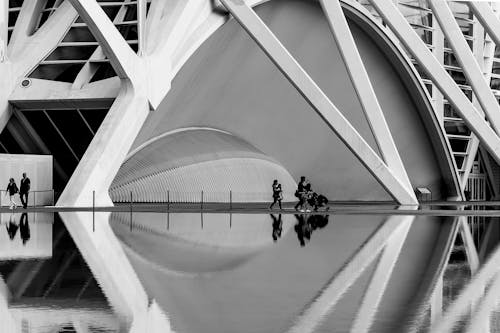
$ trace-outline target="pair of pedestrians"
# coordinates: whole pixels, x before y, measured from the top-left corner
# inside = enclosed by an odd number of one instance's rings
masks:
[[[14,178],[10,178],[7,187],[6,192],[6,196],[9,195],[10,203],[10,209],[16,208],[17,205],[14,199],[15,194],[19,193],[20,198],[23,208],[27,208],[28,204],[28,197],[30,189],[30,180],[24,172],[20,181],[20,190],[16,184]]]

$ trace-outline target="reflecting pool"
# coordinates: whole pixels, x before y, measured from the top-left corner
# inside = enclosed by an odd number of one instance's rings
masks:
[[[214,213],[86,212],[42,213],[0,214],[0,332],[214,332],[413,332],[496,331],[499,326],[500,264],[498,217],[483,217],[480,224],[472,218],[423,215],[344,215],[340,213],[296,214],[230,214]]]

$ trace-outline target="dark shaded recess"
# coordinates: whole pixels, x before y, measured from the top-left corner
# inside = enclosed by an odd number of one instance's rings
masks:
[[[0,141],[5,148],[7,149],[9,154],[19,154],[24,153],[24,152],[21,147],[7,129],[4,129],[0,135]]]
[[[106,109],[96,109],[92,110],[80,110],[80,111],[87,121],[92,129],[96,132],[103,121],[106,115],[108,110]]]
[[[464,245],[460,232],[458,232],[456,237],[454,245],[451,253],[450,254],[449,262],[452,263],[463,262],[467,260],[467,256],[466,254]]]
[[[9,26],[14,26],[19,14],[19,11],[12,11],[14,12],[9,12],[8,18],[8,22]]]
[[[39,148],[39,143],[34,141],[15,116],[10,118],[8,125],[5,128],[0,135],[0,141],[7,150],[6,152],[0,145],[0,151],[11,154],[44,154],[46,153]],[[67,179],[63,179],[57,172],[53,172],[53,179],[54,183],[53,186],[56,191],[59,191],[64,188]],[[6,128],[12,126],[16,128],[22,138],[24,146],[29,148],[27,150],[23,149],[16,139],[12,136],[11,132]],[[54,164],[57,163],[57,159],[54,156]]]
[[[9,12],[8,17],[8,27],[14,27],[18,17],[19,13],[18,9],[17,11],[15,11]],[[21,8],[24,0],[9,0],[9,8]],[[12,35],[12,30],[8,29],[8,36],[7,42],[9,42]]]
[[[45,11],[47,12],[42,12],[40,18],[40,20],[38,24],[38,28],[42,26],[48,19],[51,15],[52,13],[49,11]]]
[[[117,14],[118,14],[120,7],[118,6],[108,6],[110,7],[103,6],[105,7],[101,7],[108,17],[113,21]]]
[[[76,111],[74,110],[48,110],[47,112],[60,131],[79,158],[81,158],[84,154],[93,137],[92,134]]]
[[[453,152],[466,152],[468,144],[468,141],[466,140],[454,139],[450,139],[450,145]]]
[[[88,60],[98,46],[60,46],[55,49],[45,60]]]
[[[35,78],[51,80],[66,82],[71,83],[73,82],[83,66],[84,66],[84,63],[78,63],[76,64],[42,64],[37,67],[29,76],[31,78]]]
[[[66,173],[70,176],[76,167],[78,162],[45,115],[42,111],[31,111],[23,113],[51,152],[56,160],[57,160]],[[73,124],[67,124],[67,126],[73,126]],[[60,190],[63,188],[59,188],[55,190]]]
[[[21,7],[23,3],[24,0],[9,0],[9,8]]]
[[[98,68],[96,72],[93,76],[90,82],[93,82],[109,78],[116,76],[116,74],[113,68],[110,63],[106,62],[108,63],[102,63],[96,64],[98,63],[91,64],[94,66],[98,66]]]
[[[82,256],[58,215],[55,215],[53,227],[53,256],[49,259],[42,259],[26,261],[16,260],[0,262],[0,275],[7,281],[18,265],[29,265],[34,268],[41,262],[43,263],[41,268],[36,275],[31,281],[27,289],[19,296],[31,298],[46,297],[52,299],[58,299],[81,300],[98,301],[103,304],[108,304],[105,297]],[[56,277],[61,270],[66,265],[66,269],[60,279],[56,281]],[[9,287],[14,295],[16,294],[15,284],[10,283]],[[16,298],[12,301],[19,301]],[[51,286],[55,280],[55,285]],[[19,281],[13,282],[19,284]]]
[[[67,33],[65,37],[64,37],[62,41],[65,42],[77,42],[75,41],[84,42],[95,42],[96,40],[90,31],[87,27],[72,27]]]

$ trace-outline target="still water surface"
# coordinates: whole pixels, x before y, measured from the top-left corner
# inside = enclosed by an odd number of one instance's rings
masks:
[[[404,217],[357,215],[199,214],[134,213],[131,220],[130,213],[104,213],[112,229],[111,237],[116,237],[121,251],[137,275],[150,301],[154,300],[168,317],[173,331],[181,333],[198,332],[208,333],[235,332],[348,332],[355,328],[364,328],[371,332],[426,332],[432,329],[436,295],[440,295],[445,313],[471,279],[471,272],[462,238],[456,238],[456,219],[430,216]],[[31,213],[27,214],[2,214],[0,224],[0,316],[13,318],[13,332],[128,332],[132,319],[115,312],[115,291],[110,291],[101,268],[96,268],[92,244],[72,237],[58,214]],[[489,222],[483,219],[481,224],[470,224],[479,248]],[[462,314],[458,318],[454,330],[466,330],[471,316]],[[490,310],[491,331],[495,331],[498,322],[496,308]],[[64,213],[64,223],[82,223],[71,219],[71,213]],[[441,276],[443,283],[438,293],[434,290]],[[86,213],[85,223],[92,224],[92,214]],[[490,244],[483,252],[493,251],[497,244]],[[113,262],[109,262],[109,271],[113,272]],[[99,233],[100,225],[96,225],[96,238]],[[485,294],[486,287],[476,292]]]

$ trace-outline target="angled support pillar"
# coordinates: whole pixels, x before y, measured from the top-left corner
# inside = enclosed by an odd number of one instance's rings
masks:
[[[320,0],[321,4],[326,16],[336,43],[346,67],[352,83],[359,99],[382,157],[387,165],[407,188],[412,188],[411,184],[388,126],[367,72],[364,65],[352,35],[340,4],[339,0]]]
[[[482,69],[476,60],[457,23],[446,1],[436,0],[431,0],[429,3],[433,12],[446,36],[448,42],[451,46],[458,61],[466,76],[469,81],[477,99],[496,133],[500,134],[500,107],[495,97],[492,93],[489,84],[485,79]]]
[[[489,125],[484,118],[472,104],[450,76],[433,55],[414,30],[409,24],[393,3],[385,0],[370,0],[370,1],[384,20],[390,27],[405,47],[415,58],[423,69],[452,105],[460,114],[469,127],[478,137],[495,159],[500,164],[500,139],[497,134]]]
[[[222,3],[277,66],[285,76],[325,122],[337,135],[368,170],[396,201],[402,204],[416,204],[417,201],[413,190],[405,185],[373,150],[356,130],[335,106],[280,42],[265,24],[251,8],[241,0],[221,0]]]
[[[483,149],[479,147],[479,153],[486,171],[487,176],[489,179],[492,186],[491,186],[494,198],[498,198],[499,194],[500,196],[499,190],[496,185],[497,183],[498,185],[498,180],[493,170],[490,162],[488,153]]]
[[[108,190],[116,174],[145,120],[149,112],[147,98],[136,91],[128,80],[122,80],[122,87],[118,96],[108,112],[104,120],[66,186],[57,203],[60,206],[92,206],[92,190],[96,195],[96,205],[101,206],[112,205]]]
[[[476,155],[478,151],[480,142],[476,135],[472,134],[467,149],[467,156],[464,162],[464,169],[463,173],[460,178],[460,184],[462,191],[464,191],[466,187],[467,183],[474,161]]]
[[[370,238],[366,243],[364,243],[352,257],[348,259],[346,264],[328,283],[320,292],[318,296],[305,308],[295,321],[294,325],[286,332],[291,333],[303,333],[314,332],[325,316],[336,304],[345,292],[357,279],[363,272],[375,259],[385,246],[390,239],[401,236],[401,241],[412,222],[413,218],[409,219],[399,216],[395,216],[387,219]],[[370,300],[365,299],[366,303],[378,304],[378,295],[373,295]],[[384,262],[391,261],[386,258]],[[382,287],[383,283],[378,287]]]
[[[374,273],[367,288],[360,307],[357,313],[351,328],[351,332],[369,332],[379,306],[381,300],[383,296],[399,256],[409,230],[415,218],[414,216],[402,216],[397,218],[393,216],[402,224],[401,228],[390,237],[383,251]]]
[[[82,68],[77,75],[72,85],[72,89],[81,89],[85,84],[89,83],[92,78],[97,71],[99,67],[91,64],[90,60],[100,60],[105,59],[105,55],[101,46],[98,46],[91,55],[89,59]]]

